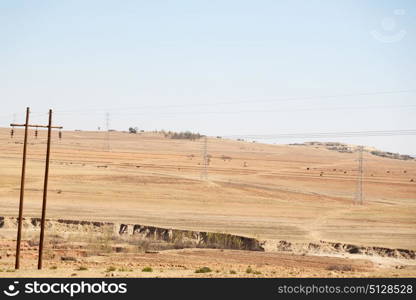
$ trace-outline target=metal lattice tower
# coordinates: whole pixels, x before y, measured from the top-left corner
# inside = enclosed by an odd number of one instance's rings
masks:
[[[204,138],[202,154],[203,164],[201,172],[201,180],[207,180],[208,178],[208,159],[207,142],[207,137],[205,136]]]
[[[358,166],[357,183],[356,192],[355,203],[358,204],[363,204],[363,146],[359,146],[358,149]]]

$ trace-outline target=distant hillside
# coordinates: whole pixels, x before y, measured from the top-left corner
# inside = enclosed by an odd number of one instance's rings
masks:
[[[409,155],[399,154],[400,153],[385,152],[376,150],[370,152],[371,154],[379,156],[384,157],[395,159],[404,160],[415,160],[416,158]]]

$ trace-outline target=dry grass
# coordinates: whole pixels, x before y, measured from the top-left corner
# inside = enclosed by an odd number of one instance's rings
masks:
[[[200,268],[196,270],[195,269],[195,273],[208,273],[213,271],[208,267],[202,267]]]
[[[285,146],[243,142],[212,138],[208,139],[208,151],[211,156],[207,181],[200,181],[201,165],[201,143],[197,141],[169,139],[161,135],[142,133],[135,135],[118,132],[111,132],[111,152],[103,151],[105,145],[102,132],[65,132],[62,142],[53,141],[48,206],[48,218],[59,218],[149,224],[162,227],[169,227],[212,232],[228,232],[242,235],[300,242],[310,242],[324,240],[393,248],[416,249],[416,201],[416,183],[409,181],[416,176],[416,164],[411,161],[402,161],[379,157],[364,152],[365,205],[361,206],[352,205],[356,182],[356,153],[341,153],[311,146]],[[16,130],[15,139],[9,140],[9,129],[0,129],[1,150],[0,165],[2,172],[0,180],[0,197],[2,214],[15,217],[21,164],[22,130]],[[39,216],[42,191],[44,148],[44,137],[40,136],[38,140],[31,140],[25,199],[25,216]],[[91,244],[91,252],[113,252],[107,244],[115,244],[111,238],[103,237],[99,243],[84,241]],[[234,247],[237,242],[213,236],[210,243]],[[157,246],[138,242],[137,248],[147,249]],[[185,240],[175,242],[178,248],[186,247]],[[363,228],[362,223],[372,224]]]
[[[331,265],[326,268],[326,269],[330,271],[341,271],[350,272],[354,271],[354,268],[350,265]]]

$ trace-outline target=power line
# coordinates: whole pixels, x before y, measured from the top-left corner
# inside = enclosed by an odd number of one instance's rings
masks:
[[[191,115],[218,114],[271,113],[278,113],[310,111],[325,111],[348,110],[399,108],[411,109],[416,108],[416,105],[372,105],[362,106],[344,107],[318,106],[306,108],[289,108],[276,110],[272,109],[267,109],[255,110],[251,109],[247,110],[231,110],[209,111],[205,110],[201,111],[160,111],[162,109],[185,107],[199,107],[225,105],[233,105],[255,103],[255,104],[262,103],[289,102],[295,101],[312,100],[332,99],[350,97],[372,96],[381,95],[390,95],[404,93],[414,93],[416,90],[412,89],[407,90],[385,91],[366,92],[316,96],[278,98],[276,99],[262,100],[258,99],[235,101],[216,102],[204,103],[195,103],[147,106],[125,107],[120,107],[109,109],[91,108],[71,110],[55,110],[55,114],[69,115],[74,114],[78,116],[83,115],[90,115],[94,113],[99,113],[103,111],[113,111],[112,115],[120,116],[133,115],[146,115],[154,113],[162,116]],[[146,109],[158,109],[154,112],[134,112],[134,110],[141,110]],[[0,116],[0,119],[10,119],[14,114]],[[32,111],[31,116],[44,115],[44,112],[33,113]]]
[[[243,104],[254,103],[254,104],[261,103],[268,103],[292,101],[315,100],[330,99],[339,98],[369,96],[386,95],[406,93],[412,93],[416,92],[416,89],[406,89],[408,90],[385,91],[364,92],[358,93],[351,93],[331,95],[312,96],[296,97],[290,97],[270,99],[265,100],[257,99],[244,100],[232,101],[216,102],[202,103],[186,103],[176,104],[162,105],[132,106],[128,107],[106,108],[90,108],[71,110],[56,110],[55,113],[61,113],[59,114],[70,113],[78,113],[80,112],[89,113],[88,111],[98,112],[97,113],[105,111],[113,111],[111,112],[126,110],[130,111],[135,109],[140,110],[149,108],[162,109],[160,108],[187,107],[207,106],[224,105],[230,105]]]
[[[416,105],[399,105],[396,104],[392,105],[379,105],[357,106],[337,106],[333,107],[329,106],[318,106],[305,108],[269,109],[262,109],[258,110],[252,109],[240,110],[232,109],[234,110],[205,111],[207,110],[197,111],[171,111],[139,112],[133,112],[131,108],[126,112],[116,112],[112,115],[125,117],[129,115],[133,116],[142,115],[156,114],[160,116],[164,116],[191,115],[200,115],[213,114],[217,115],[224,114],[240,114],[247,113],[251,114],[256,113],[278,113],[297,112],[320,111],[354,110],[373,109],[390,109],[399,108],[412,109],[416,108]],[[168,107],[170,106],[160,107],[159,109]],[[80,115],[80,112],[75,114]],[[215,104],[211,105],[215,107]]]
[[[412,109],[416,108],[416,105],[388,105],[384,106],[366,106],[344,107],[319,107],[287,109],[269,109],[255,110],[251,109],[249,110],[211,111],[193,111],[171,112],[152,112],[155,114],[162,116],[171,116],[175,117],[178,115],[200,115],[215,114],[213,115],[229,114],[233,115],[238,114],[268,113],[280,113],[297,112],[320,111],[343,111],[348,110],[379,109],[386,109],[401,108]],[[134,116],[141,115],[149,115],[151,112],[136,113],[131,112],[119,114],[123,116],[130,115]]]
[[[359,137],[382,136],[396,136],[403,135],[401,136],[412,135],[416,135],[416,130],[386,130],[382,131],[366,131],[344,132],[315,132],[303,133],[281,134],[257,135],[225,135],[222,137],[229,138],[235,138],[258,139],[271,139],[302,138],[319,138],[342,137]]]

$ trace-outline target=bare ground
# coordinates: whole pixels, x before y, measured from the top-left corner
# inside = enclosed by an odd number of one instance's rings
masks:
[[[65,132],[62,142],[55,137],[53,142],[48,203],[48,217],[88,220],[136,223],[181,229],[225,232],[263,239],[283,240],[292,242],[307,243],[322,240],[360,245],[416,250],[416,162],[390,159],[364,153],[364,205],[353,205],[356,180],[356,153],[342,153],[309,146],[266,145],[209,138],[207,151],[212,155],[207,180],[200,180],[202,141],[173,140],[151,133],[132,135],[125,133],[111,133],[111,152],[105,151],[105,132]],[[17,129],[15,138],[11,140],[6,129],[0,129],[0,215],[16,217],[18,204],[22,145],[22,132]],[[328,271],[324,265],[326,258],[313,256],[312,260],[323,260],[321,269],[304,263],[302,255],[249,252],[246,259],[234,264],[240,267],[237,276],[247,276],[243,271],[249,264],[254,267],[262,258],[276,257],[274,274],[263,265],[262,276],[290,276],[291,267],[301,271],[301,276],[340,276],[348,271]],[[30,137],[24,217],[39,217],[42,194],[45,141],[45,134],[41,132],[37,140]],[[188,250],[163,251],[156,255],[136,254],[138,262],[130,276],[149,275],[135,269],[145,265],[142,260],[149,264],[152,258],[165,259],[173,264],[175,259],[180,259],[180,253],[188,253],[197,263],[190,262],[182,276],[202,276],[193,273],[195,268],[232,255],[240,252],[213,250]],[[95,264],[84,261],[76,262],[88,264],[88,271],[74,271],[73,263],[59,265],[57,270],[42,271],[42,277],[66,269],[62,275],[90,276],[88,272],[105,275],[104,271],[120,254],[97,256],[104,261]],[[384,274],[403,276],[416,273],[412,266],[398,269],[400,262],[393,266],[386,260],[388,266],[381,268],[377,265],[365,270],[357,268],[356,274],[363,276],[378,276]],[[4,254],[0,260],[2,267],[8,270],[13,256]],[[229,270],[215,272],[217,267],[214,263],[208,276],[225,276]],[[284,257],[291,257],[295,260],[291,266],[281,263]],[[171,274],[167,267],[160,276]],[[10,242],[10,237],[5,238],[1,241]],[[343,257],[335,259],[350,261]],[[232,158],[223,160],[223,155]],[[34,267],[34,260],[28,259]]]

